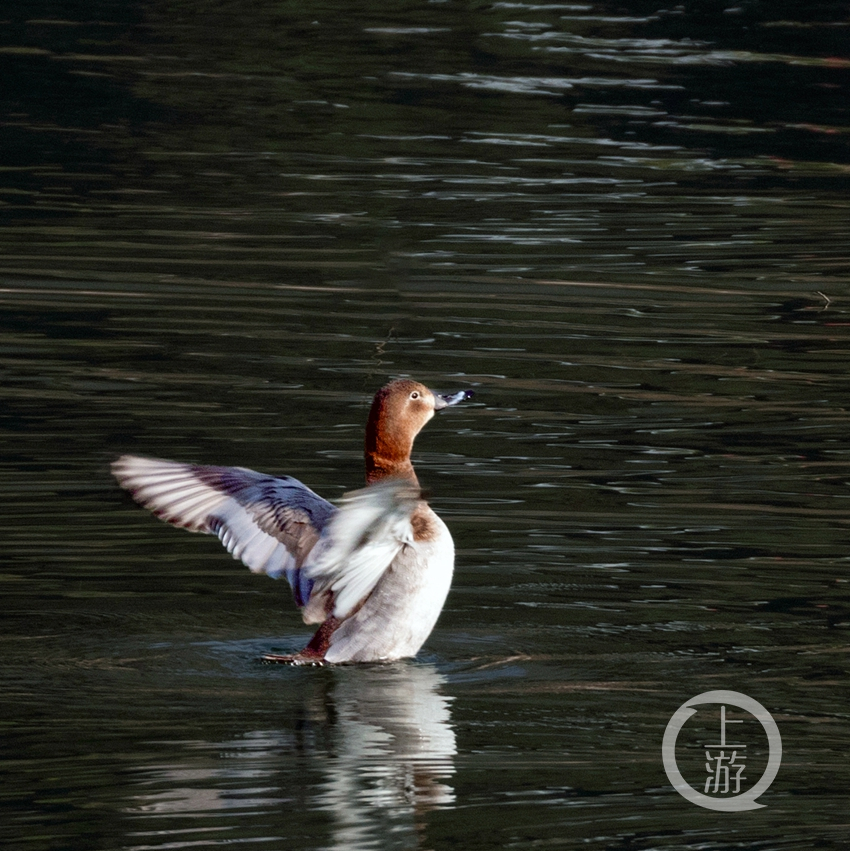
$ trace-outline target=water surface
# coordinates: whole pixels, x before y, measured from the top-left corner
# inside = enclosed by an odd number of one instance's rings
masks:
[[[5,75],[0,239],[3,604],[1,839],[12,849],[341,848],[837,849],[847,847],[848,727],[848,257],[848,22],[843,4],[551,4],[226,4],[99,3],[9,11],[0,46]],[[260,653],[298,649],[308,636],[283,586],[250,574],[209,539],[168,528],[133,505],[110,480],[108,462],[124,451],[292,474],[333,500],[362,481],[362,431],[371,395],[388,378],[411,374],[439,390],[474,388],[474,399],[435,418],[416,442],[416,469],[457,542],[456,580],[442,619],[418,659],[394,665],[316,670],[260,665]],[[669,718],[688,697],[717,688],[745,692],[770,710],[783,736],[783,766],[758,810],[735,814],[699,809],[672,790],[661,762],[661,739]],[[695,785],[706,779],[700,743],[717,732],[717,715],[701,715],[678,758]],[[767,748],[750,723],[748,772],[761,774]]]

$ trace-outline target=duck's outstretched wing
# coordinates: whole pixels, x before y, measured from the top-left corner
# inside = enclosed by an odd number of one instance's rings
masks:
[[[121,486],[130,492],[135,500],[169,523],[192,531],[216,534],[231,554],[245,563],[253,572],[264,573],[276,578],[285,575],[293,589],[297,605],[304,606],[310,597],[313,582],[300,570],[336,509],[299,481],[290,477],[274,477],[243,468],[197,465],[129,455],[124,455],[112,464],[112,471]]]
[[[369,595],[402,548],[414,543],[411,517],[421,500],[421,490],[406,480],[388,479],[363,489],[346,494],[325,528],[321,540],[303,566],[303,574],[312,584],[312,593],[304,612],[304,620],[308,622],[323,620],[330,613],[339,620],[347,617]]]

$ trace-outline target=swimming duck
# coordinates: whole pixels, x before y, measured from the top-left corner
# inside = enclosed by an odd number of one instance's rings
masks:
[[[305,649],[291,656],[265,655],[267,661],[307,664],[389,661],[415,655],[431,633],[448,594],[453,571],[454,544],[446,525],[424,500],[410,457],[415,437],[436,412],[471,397],[471,390],[441,395],[410,379],[387,383],[374,397],[367,423],[365,440],[366,488],[345,495],[337,508],[292,476],[275,477],[239,467],[208,466],[126,455],[113,462],[112,473],[135,500],[169,523],[192,531],[216,534],[229,552],[255,572],[288,579],[305,622],[321,624]]]

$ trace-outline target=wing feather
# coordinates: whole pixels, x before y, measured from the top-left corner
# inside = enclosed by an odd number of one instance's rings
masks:
[[[245,468],[206,466],[126,455],[113,462],[112,470],[121,485],[130,492],[135,500],[169,523],[192,531],[216,534],[233,557],[242,560],[252,571],[265,573],[276,578],[285,574],[293,588],[298,605],[304,605],[310,595],[311,581],[302,574],[301,567],[336,509],[295,478],[269,476]]]
[[[323,601],[327,603],[326,595],[330,592],[333,606],[332,613],[337,618],[345,618],[369,595],[404,545],[413,544],[411,517],[421,499],[421,491],[407,480],[389,479],[346,495],[325,529],[321,542],[304,566],[303,573],[314,584],[310,605],[304,614],[305,620],[314,614],[311,610]]]

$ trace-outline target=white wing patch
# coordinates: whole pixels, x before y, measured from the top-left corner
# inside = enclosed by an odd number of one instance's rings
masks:
[[[236,500],[231,498],[226,500],[208,519],[209,530],[217,535],[222,543],[235,559],[241,560],[253,573],[264,573],[275,579],[296,568],[296,559],[281,542],[259,529],[251,516]]]
[[[415,543],[410,519],[421,499],[421,491],[406,480],[389,479],[346,495],[324,531],[321,541],[302,568],[303,573],[313,584],[313,596],[320,599],[327,590],[333,593],[333,616],[343,619],[371,592],[403,546]]]

